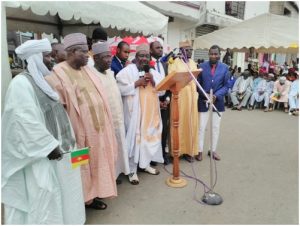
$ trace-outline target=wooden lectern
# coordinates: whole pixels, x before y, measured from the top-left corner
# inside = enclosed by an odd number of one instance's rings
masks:
[[[180,178],[179,171],[180,173],[179,166],[179,130],[178,132],[179,122],[178,97],[179,91],[187,85],[192,79],[189,72],[172,72],[165,77],[157,86],[156,89],[157,91],[170,90],[172,93],[172,115],[171,119],[172,139],[173,143],[172,147],[173,155],[173,176],[168,178],[166,182],[168,186],[178,188],[183,187],[187,185],[187,180]],[[193,75],[197,78],[201,70],[192,71]],[[184,117],[189,117],[188,115]]]

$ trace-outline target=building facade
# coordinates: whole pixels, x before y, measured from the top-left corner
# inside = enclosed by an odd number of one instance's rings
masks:
[[[156,2],[148,1],[143,3],[154,9],[169,17],[168,30],[165,39],[172,49],[178,46],[179,41],[186,40],[192,40],[198,37],[212,32],[216,30],[221,29],[269,12],[274,14],[292,17],[298,17],[298,2],[276,1],[184,1]],[[233,64],[241,67],[245,70],[247,63],[247,54],[240,52],[233,53]],[[207,60],[208,58],[208,51],[206,50],[198,49],[194,51],[194,60],[202,59]],[[291,56],[287,58],[295,58],[295,56]],[[221,58],[224,53],[223,51]]]

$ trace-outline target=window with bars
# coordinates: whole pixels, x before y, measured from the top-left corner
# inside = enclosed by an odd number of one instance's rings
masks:
[[[245,2],[243,1],[226,1],[225,4],[225,14],[228,15],[232,16],[239,19],[244,19],[245,6]]]

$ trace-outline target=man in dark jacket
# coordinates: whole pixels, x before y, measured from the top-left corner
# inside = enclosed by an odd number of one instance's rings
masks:
[[[203,70],[201,75],[198,77],[198,81],[208,95],[209,95],[211,88],[213,91],[213,101],[215,106],[220,113],[225,111],[224,102],[224,97],[228,91],[228,87],[227,85],[229,77],[228,66],[224,64],[219,61],[220,57],[220,49],[217,45],[213,45],[209,50],[209,61],[203,63],[200,67]],[[204,144],[205,129],[209,118],[208,106],[204,95],[198,88],[197,90],[199,93],[198,103],[199,121],[200,124],[199,129],[199,149],[200,151],[196,158],[201,161]],[[220,160],[219,154],[217,156],[216,150],[219,134],[220,125],[221,119],[216,112],[213,112],[213,140],[212,149],[208,153],[209,156],[211,151],[212,151],[214,160]]]
[[[115,56],[113,57],[111,65],[111,70],[114,71],[114,74],[116,78],[117,73],[123,69],[123,68],[127,66],[129,62],[128,60],[130,51],[130,48],[129,44],[123,41],[122,41],[118,44],[117,49],[117,51]]]
[[[162,136],[162,147],[164,162],[165,165],[168,165],[170,162],[169,154],[166,151],[167,142],[170,128],[169,126],[170,120],[170,100],[171,92],[167,91],[165,95],[159,97],[160,101],[161,116],[163,125]],[[163,48],[159,41],[155,41],[151,43],[150,44],[150,48],[151,60],[156,62],[155,63],[155,70],[161,74],[161,75],[166,76],[167,74],[167,67],[166,63],[165,63],[160,60],[163,54]]]

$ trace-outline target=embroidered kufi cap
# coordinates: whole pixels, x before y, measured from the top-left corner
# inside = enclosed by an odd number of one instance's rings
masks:
[[[87,40],[86,35],[85,35],[81,33],[73,33],[65,36],[63,42],[65,50],[66,49],[73,46],[78,45],[87,45]]]
[[[143,51],[143,50],[149,52],[150,50],[150,49],[149,45],[144,43],[145,44],[142,44],[136,47],[136,52]]]
[[[92,50],[94,55],[99,54],[105,52],[110,52],[109,46],[108,42],[99,42],[92,45]]]

